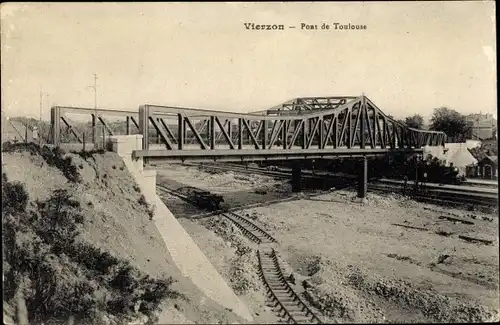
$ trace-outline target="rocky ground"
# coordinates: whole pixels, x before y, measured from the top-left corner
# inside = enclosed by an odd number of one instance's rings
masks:
[[[470,322],[498,320],[499,296],[498,215],[443,208],[414,202],[395,195],[383,195],[369,194],[368,203],[363,205],[351,202],[356,193],[347,191],[336,191],[321,196],[250,209],[243,211],[268,230],[280,243],[279,251],[285,272],[293,272],[297,280],[296,290],[330,322]],[[228,280],[232,280],[233,288],[246,287],[239,294],[250,298],[246,300],[256,314],[263,315],[264,321],[273,322],[272,313],[258,308],[263,306],[264,297],[258,279],[253,276],[255,264],[252,244],[246,241],[230,223],[218,216],[200,220],[189,220],[189,216],[198,212],[176,198],[166,196],[165,201],[215,266]],[[288,186],[281,181],[262,176],[239,175],[233,172],[217,174],[206,173],[193,167],[173,166],[158,168],[158,183],[194,186],[223,194],[228,206],[290,195]],[[255,188],[268,188],[267,194],[255,198]],[[468,237],[486,240],[486,242],[466,240]],[[250,199],[245,200],[245,191]]]

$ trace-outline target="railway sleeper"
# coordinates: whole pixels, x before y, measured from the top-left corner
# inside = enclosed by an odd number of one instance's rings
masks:
[[[295,318],[295,317],[302,316],[306,317],[310,319],[312,318],[312,316],[308,316],[302,311],[300,311],[288,310],[288,312],[291,316]]]
[[[311,321],[314,316],[307,316],[303,314],[301,315],[297,315],[295,316],[294,314],[293,318],[297,321]]]
[[[265,258],[261,258],[261,264],[270,265],[274,266],[275,264],[275,262],[269,258],[263,257]]]
[[[288,287],[287,287],[285,283],[281,282],[270,282],[268,281],[269,286],[275,291],[283,290],[281,291],[288,291],[292,289]]]
[[[275,285],[270,284],[270,288],[272,289],[274,293],[286,292],[290,292],[291,290],[290,288],[286,288],[283,284],[273,284]]]
[[[293,290],[290,288],[280,287],[282,288],[277,288],[273,289],[273,293],[277,296],[284,297],[292,297],[293,295]]]
[[[284,306],[285,304],[287,308],[293,306],[293,307],[297,306],[299,302],[294,298],[289,296],[278,296],[277,298]]]
[[[269,284],[272,285],[279,285],[285,288],[286,286],[286,284],[284,280],[280,278],[270,279],[270,278],[266,276],[266,280],[267,279]]]

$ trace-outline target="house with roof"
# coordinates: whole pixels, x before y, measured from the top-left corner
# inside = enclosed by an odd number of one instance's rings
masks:
[[[477,163],[477,167],[476,171],[477,173],[477,177],[484,179],[498,179],[498,163],[497,156],[486,156]]]

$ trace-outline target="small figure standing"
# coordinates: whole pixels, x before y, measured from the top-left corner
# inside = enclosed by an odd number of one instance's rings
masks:
[[[294,285],[296,284],[294,275],[292,274],[294,273],[291,273],[287,280]]]

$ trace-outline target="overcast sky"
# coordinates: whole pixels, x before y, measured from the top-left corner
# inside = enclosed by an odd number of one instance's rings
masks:
[[[2,108],[9,116],[28,115],[39,117],[39,88],[50,95],[44,97],[44,118],[49,119],[49,105],[94,107],[94,90],[85,87],[93,84],[93,73],[98,73],[98,107],[136,110],[140,104],[160,104],[244,112],[262,110],[296,97],[313,96],[359,95],[363,92],[385,112],[401,118],[416,112],[429,118],[434,107],[447,106],[465,114],[479,111],[496,114],[496,84],[495,11],[494,2],[333,3],[246,3],[88,4],[1,4],[2,56]],[[300,30],[300,23],[317,24],[319,28],[322,23],[366,24],[367,30],[342,31],[338,30]],[[245,31],[244,22],[261,24],[285,24],[285,31]]]

